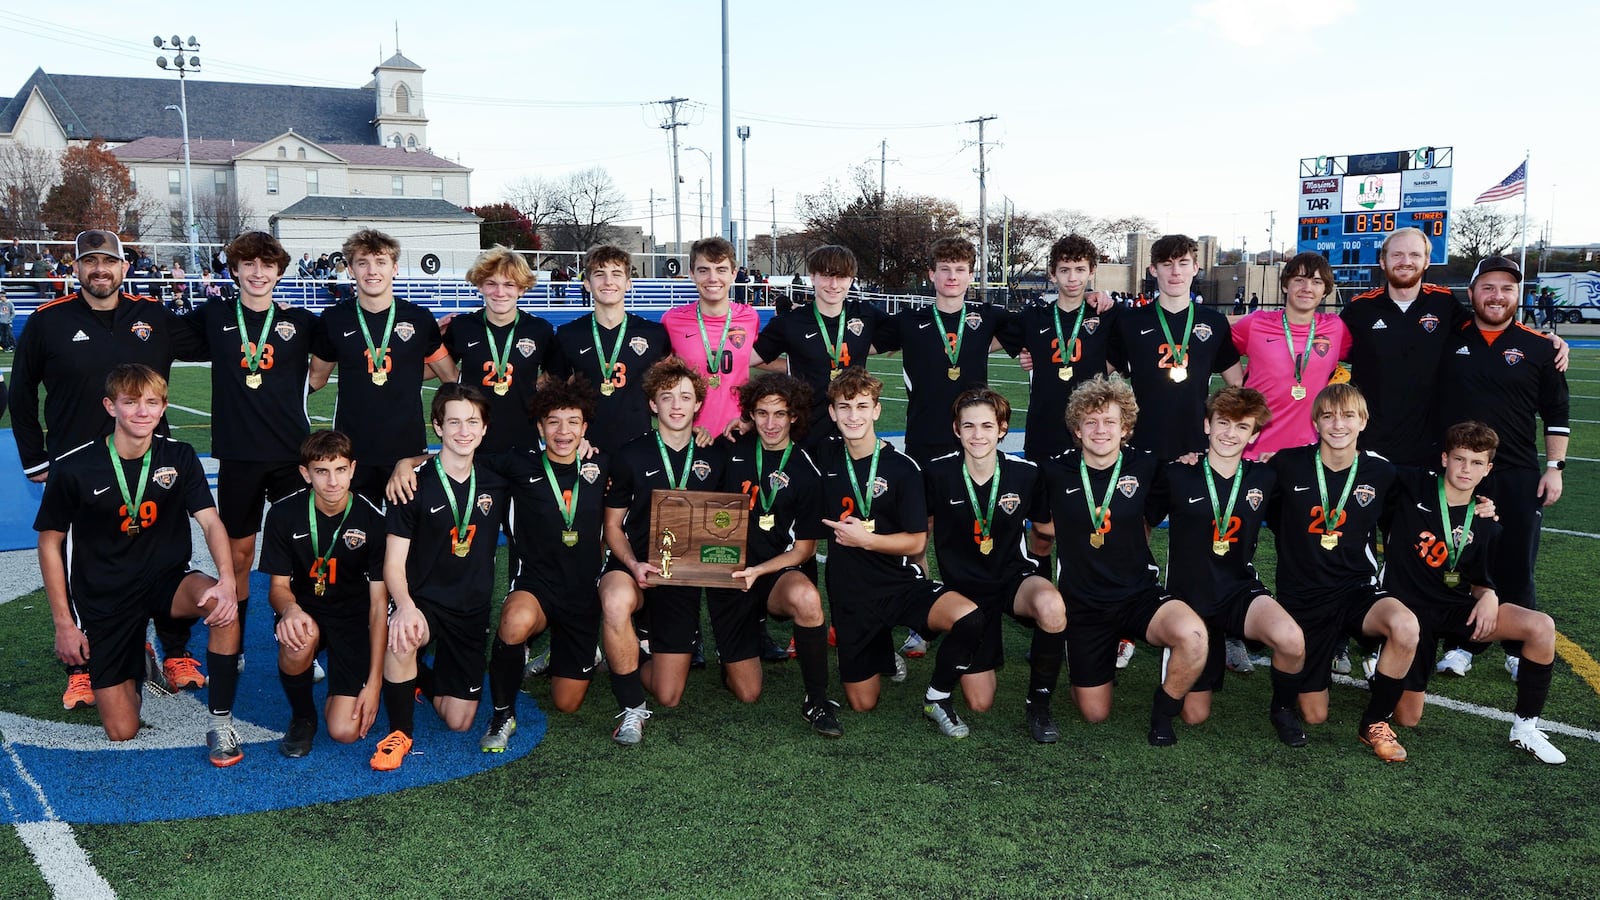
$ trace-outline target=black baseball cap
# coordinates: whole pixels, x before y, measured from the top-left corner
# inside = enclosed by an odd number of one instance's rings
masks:
[[[1491,256],[1480,261],[1477,265],[1472,276],[1471,284],[1475,284],[1479,277],[1490,272],[1505,272],[1510,274],[1518,281],[1522,281],[1522,271],[1516,262],[1504,256]]]

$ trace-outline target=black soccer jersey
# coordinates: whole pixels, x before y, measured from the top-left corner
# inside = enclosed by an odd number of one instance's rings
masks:
[[[433,460],[416,467],[417,488],[411,501],[389,505],[386,523],[388,534],[409,539],[406,567],[407,588],[412,598],[460,612],[477,612],[489,608],[494,582],[494,563],[498,542],[499,530],[507,512],[508,485],[505,479],[486,466],[476,466],[476,491],[471,490],[470,479],[458,482],[448,478],[455,503],[454,511]],[[453,552],[456,542],[468,541],[467,556],[459,557]],[[467,518],[465,535],[459,532],[456,512]]]
[[[547,321],[535,315],[520,313],[512,325],[492,326],[481,311],[454,317],[443,337],[445,346],[459,366],[461,383],[475,386],[488,398],[490,407],[489,428],[480,447],[480,452],[490,452],[514,447],[535,449],[540,446],[537,429],[529,416],[529,404],[536,390],[538,376],[554,342],[554,331]],[[494,355],[498,353],[503,368],[496,365]]]
[[[1139,405],[1138,423],[1132,441],[1136,447],[1152,451],[1163,463],[1190,452],[1203,452],[1207,445],[1203,424],[1211,374],[1224,372],[1239,361],[1227,318],[1214,308],[1193,304],[1194,322],[1187,341],[1187,378],[1174,382],[1176,348],[1169,344],[1160,322],[1164,319],[1174,341],[1182,344],[1188,309],[1167,313],[1158,302],[1130,310],[1120,317],[1109,347],[1110,362],[1115,368],[1128,374]]]
[[[936,319],[933,305],[900,313],[891,319],[904,358],[903,375],[908,395],[905,446],[910,457],[924,461],[960,448],[952,427],[952,404],[963,391],[988,384],[988,358],[992,340],[998,337],[1005,351],[1015,357],[1022,347],[1016,316],[991,306],[967,305],[962,315],[939,313],[943,328]],[[950,353],[959,338],[960,346],[956,361],[957,376],[952,380]]]
[[[610,486],[606,493],[606,507],[626,509],[623,528],[637,561],[649,559],[651,495],[654,489],[684,489],[698,491],[716,491],[724,484],[726,460],[722,446],[696,447],[692,440],[679,452],[667,447],[664,461],[655,431],[632,439],[617,452],[610,474]]]
[[[933,521],[932,538],[942,582],[970,597],[988,597],[1023,575],[1040,574],[1041,561],[1030,552],[1026,522],[1050,522],[1051,515],[1041,472],[1036,464],[999,453],[995,476],[981,483],[974,481],[970,496],[963,475],[963,454],[955,453],[936,458],[923,471],[928,511]],[[991,500],[993,504],[993,517],[989,524],[987,544],[983,537],[983,521],[988,518]]]
[[[1489,568],[1500,532],[1500,525],[1492,519],[1474,516],[1470,532],[1454,561],[1443,535],[1447,526],[1455,543],[1461,545],[1468,505],[1448,506],[1449,526],[1440,512],[1437,472],[1406,467],[1397,470],[1393,519],[1385,534],[1385,560],[1381,575],[1384,590],[1411,606],[1472,606],[1475,602],[1470,590],[1473,586],[1494,587]],[[1452,587],[1445,580],[1451,571],[1457,573],[1459,582]]]
[[[347,300],[325,310],[315,355],[323,360],[337,363],[338,395],[334,427],[351,437],[356,459],[360,466],[386,470],[400,459],[421,454],[427,446],[421,390],[425,364],[445,357],[437,322],[427,310],[399,297],[393,300],[395,318],[380,373],[375,368],[357,315],[363,318],[375,347],[381,346],[389,312],[372,313],[360,308],[358,300]],[[374,383],[375,374],[383,384]]]
[[[113,423],[102,407],[105,377],[114,366],[125,363],[142,363],[167,378],[174,359],[199,360],[207,358],[204,343],[176,324],[177,317],[156,299],[122,293],[114,310],[97,312],[77,293],[41,306],[29,317],[18,338],[11,377],[10,407],[13,431],[25,475],[42,471],[52,458],[97,437],[111,433]],[[42,384],[46,391],[42,426],[39,415],[38,387]],[[167,432],[164,419],[157,433]]]
[[[1317,608],[1327,597],[1358,586],[1378,584],[1375,546],[1379,521],[1391,496],[1396,468],[1385,458],[1372,452],[1360,452],[1350,493],[1341,510],[1337,508],[1351,470],[1332,471],[1322,464],[1317,445],[1280,450],[1269,463],[1277,474],[1276,492],[1268,522],[1275,531],[1277,555],[1277,600],[1288,610]],[[1325,510],[1316,475],[1317,467],[1322,468],[1331,509]]]
[[[1446,345],[1435,403],[1434,434],[1440,440],[1449,426],[1473,419],[1493,427],[1501,440],[1494,460],[1497,467],[1533,469],[1539,466],[1534,417],[1535,413],[1542,419],[1546,434],[1570,436],[1568,387],[1565,374],[1556,369],[1554,347],[1546,336],[1515,323],[1499,333],[1482,331],[1471,321],[1455,333]]]
[[[550,471],[556,479],[553,487],[546,472],[543,451],[519,448],[509,451],[477,455],[478,465],[496,470],[508,479],[513,503],[511,521],[514,556],[510,568],[511,578],[546,605],[579,606],[591,603],[604,560],[603,511],[610,470],[610,457],[603,453],[569,463],[549,462]],[[562,508],[574,509],[571,529],[567,525]],[[573,532],[573,543],[567,543],[567,532]]]
[[[149,472],[139,497],[143,459],[120,460],[123,476],[136,503],[131,510],[113,471],[106,439],[96,439],[64,453],[53,465],[34,524],[34,530],[67,532],[70,596],[80,613],[96,616],[112,614],[135,587],[148,586],[167,573],[183,570],[190,562],[192,547],[189,517],[214,505],[201,464],[191,445],[157,437],[152,440]]]
[[[225,460],[272,462],[298,461],[300,446],[310,429],[306,405],[309,359],[321,320],[304,308],[272,306],[270,325],[266,313],[243,308],[244,334],[240,332],[238,311],[243,305],[234,300],[212,299],[192,313],[175,320],[204,342],[211,365],[212,456]],[[256,355],[255,381],[247,357]]]
[[[1076,338],[1072,337],[1079,311],[1059,312],[1060,332],[1058,336],[1056,316],[1057,303],[1046,306],[1032,306],[1023,310],[1019,327],[1026,347],[1033,358],[1024,444],[1026,457],[1036,462],[1044,461],[1074,446],[1074,442],[1065,425],[1065,410],[1072,391],[1085,382],[1106,373],[1110,339],[1124,310],[1114,304],[1103,313],[1096,313],[1092,307],[1082,307],[1084,316]],[[1067,339],[1067,350],[1062,350],[1061,337]],[[1070,372],[1066,381],[1060,377],[1063,372]]]
[[[628,312],[622,325],[613,329],[600,328],[598,346],[594,334],[595,322],[592,313],[560,326],[556,331],[553,350],[546,362],[549,372],[559,379],[581,374],[599,393],[595,416],[587,435],[591,444],[613,452],[629,441],[652,430],[650,409],[643,391],[643,376],[652,365],[671,352],[667,331],[658,323]],[[602,386],[602,354],[608,366],[613,358],[616,364],[609,379],[613,393],[606,394]]]
[[[1112,610],[1159,587],[1158,570],[1150,550],[1145,526],[1159,524],[1160,517],[1149,501],[1158,490],[1161,466],[1149,451],[1126,449],[1121,454],[1121,468],[1088,469],[1089,488],[1085,491],[1080,463],[1081,451],[1073,448],[1043,464],[1057,544],[1057,582],[1069,605],[1096,610]],[[1094,509],[1100,509],[1109,492],[1108,513],[1096,525]]]
[[[1423,284],[1418,298],[1403,312],[1383,287],[1354,296],[1339,314],[1351,334],[1351,382],[1362,391],[1368,406],[1370,422],[1361,436],[1362,446],[1400,465],[1425,466],[1435,464],[1434,437],[1427,427],[1432,415],[1441,358],[1450,335],[1472,315],[1445,286]]]
[[[928,526],[926,498],[920,470],[912,460],[881,440],[877,476],[871,477],[871,456],[851,461],[844,440],[830,441],[816,457],[821,476],[821,506],[823,518],[838,520],[847,515],[873,521],[875,534],[926,533]],[[880,595],[900,589],[925,576],[906,556],[896,556],[830,543],[825,574],[831,603],[870,603]],[[863,497],[858,504],[847,467],[853,466]]]
[[[1218,604],[1236,590],[1259,580],[1253,562],[1261,527],[1265,521],[1277,474],[1270,466],[1241,459],[1239,472],[1227,479],[1213,474],[1212,480],[1218,505],[1225,510],[1237,480],[1238,488],[1231,515],[1223,522],[1218,520],[1207,483],[1204,463],[1189,465],[1177,462],[1167,463],[1163,488],[1153,500],[1153,518],[1169,518],[1167,589],[1204,616],[1219,612]],[[1216,546],[1225,543],[1227,548],[1221,556],[1215,553]]]
[[[808,384],[814,393],[806,442],[811,446],[828,434],[838,433],[827,413],[826,391],[833,372],[853,365],[865,367],[873,348],[885,353],[898,347],[898,336],[889,316],[878,307],[860,300],[846,300],[839,316],[823,316],[813,303],[774,317],[762,330],[754,349],[761,358],[768,361],[787,355],[790,373]],[[829,345],[838,356],[836,368],[834,355],[829,353]]]
[[[383,512],[362,496],[353,493],[347,516],[343,510],[331,516],[315,512],[315,535],[311,532],[310,513],[315,509],[312,491],[306,488],[273,504],[266,517],[259,571],[270,576],[288,576],[295,601],[304,608],[364,618],[370,610],[370,584],[383,582],[383,563],[386,546],[386,526]],[[314,590],[318,574],[323,575],[324,595],[318,596]]]
[[[722,490],[742,492],[751,499],[747,534],[748,562],[753,565],[767,561],[791,549],[797,541],[826,539],[832,532],[821,524],[820,476],[811,458],[803,448],[792,443],[788,460],[782,467],[784,451],[758,451],[759,438],[753,431],[730,443],[722,442],[728,461]],[[769,527],[762,527],[767,516],[771,517]]]

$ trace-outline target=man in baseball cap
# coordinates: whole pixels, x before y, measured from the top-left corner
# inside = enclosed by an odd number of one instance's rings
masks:
[[[123,249],[119,236],[113,232],[102,230],[87,230],[78,234],[75,241],[75,259],[80,261],[91,255],[106,255],[118,261],[123,261]]]

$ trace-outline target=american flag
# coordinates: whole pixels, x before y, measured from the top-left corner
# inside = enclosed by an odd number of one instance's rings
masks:
[[[1526,160],[1503,180],[1480,195],[1473,203],[1477,204],[1499,201],[1525,193],[1527,181],[1527,162]]]

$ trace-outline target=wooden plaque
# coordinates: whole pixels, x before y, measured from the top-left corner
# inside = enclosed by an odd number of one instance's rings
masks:
[[[731,573],[747,566],[747,527],[749,500],[746,494],[656,489],[652,493],[648,554],[648,562],[663,572],[646,577],[652,586],[665,585],[739,588],[741,584],[730,577]]]

